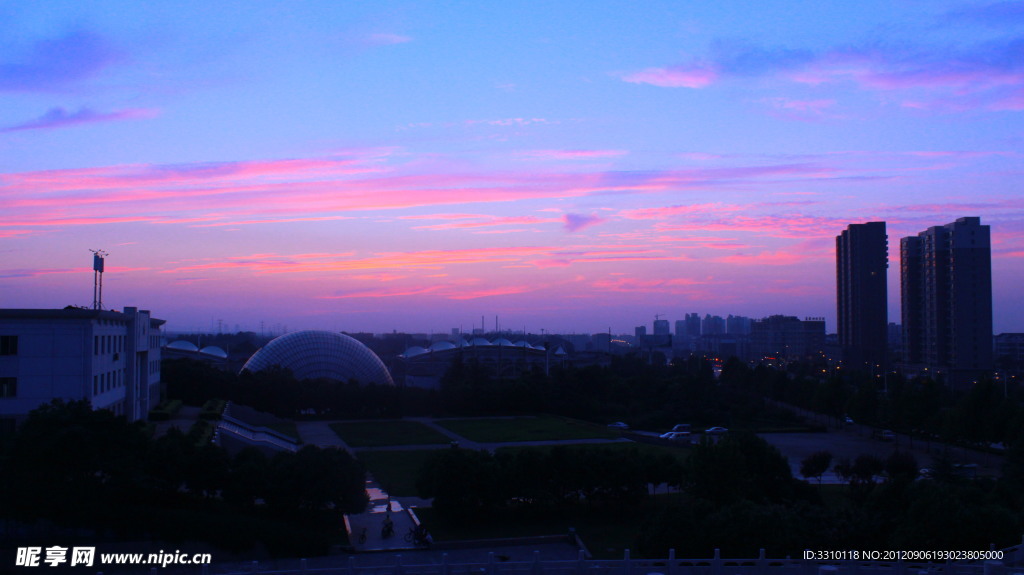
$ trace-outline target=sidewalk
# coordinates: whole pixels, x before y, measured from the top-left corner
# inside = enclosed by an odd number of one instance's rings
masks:
[[[399,500],[391,498],[378,486],[373,478],[367,474],[366,490],[371,499],[364,513],[345,516],[346,527],[349,532],[350,545],[358,552],[403,550],[416,549],[410,534],[419,523],[411,509],[405,508]],[[383,532],[384,523],[388,517],[393,523],[393,532],[386,537]]]
[[[367,472],[366,491],[370,498],[366,511],[345,516],[345,525],[348,532],[351,546],[358,552],[404,550],[417,549],[411,540],[406,541],[406,535],[418,525],[418,521],[411,509],[406,508],[399,500],[391,498],[380,486],[371,475]],[[333,447],[346,450],[356,456],[355,452],[330,428],[330,422],[322,421],[301,421],[296,423],[299,434],[304,443],[324,447]],[[393,533],[384,538],[382,530],[385,520],[389,516],[393,524]],[[365,531],[365,538],[361,536]]]

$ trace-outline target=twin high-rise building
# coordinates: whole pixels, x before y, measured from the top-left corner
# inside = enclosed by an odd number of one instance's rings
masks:
[[[960,383],[970,381],[993,369],[993,344],[990,228],[975,217],[964,217],[943,226],[932,227],[914,236],[903,238],[901,242],[902,314],[904,341],[904,363],[945,373],[951,382]]]
[[[982,225],[978,217],[965,217],[943,226],[936,226],[901,240],[901,292],[903,365],[910,370],[942,374],[954,385],[971,381],[993,368],[991,257],[989,226]],[[887,361],[887,239],[884,221],[851,225],[837,237],[837,313],[839,337],[845,363],[854,368],[885,368]]]
[[[876,373],[888,366],[887,332],[888,328],[887,289],[888,247],[885,222],[869,222],[862,224],[852,224],[836,238],[837,268],[837,329],[844,362],[847,366]]]

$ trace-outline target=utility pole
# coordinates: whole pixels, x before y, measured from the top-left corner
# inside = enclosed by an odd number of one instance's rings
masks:
[[[94,255],[93,261],[94,279],[94,287],[93,310],[102,310],[102,276],[104,272],[104,259],[108,254],[102,250],[90,250]]]

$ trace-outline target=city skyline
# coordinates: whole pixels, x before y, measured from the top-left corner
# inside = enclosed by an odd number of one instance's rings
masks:
[[[898,239],[965,217],[978,217],[991,227],[994,332],[1024,331],[1024,306],[1015,293],[1024,282],[1024,119],[1024,60],[1019,57],[1024,21],[1024,2],[890,2],[750,5],[744,2],[645,3],[595,2],[442,4],[431,2],[172,5],[102,2],[6,3],[0,14],[0,289],[7,308],[54,308],[92,303],[91,248],[109,252],[103,290],[105,307],[139,306],[166,320],[169,331],[208,330],[218,322],[259,332],[259,324],[356,332],[439,332],[500,319],[503,328],[533,332],[628,333],[660,316],[675,322],[691,312],[715,315],[825,317],[828,331],[836,330],[835,236],[851,224],[884,220],[889,234],[888,318],[901,318]]]

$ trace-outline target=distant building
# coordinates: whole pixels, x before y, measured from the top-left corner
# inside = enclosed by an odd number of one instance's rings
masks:
[[[742,316],[734,316],[730,314],[726,319],[726,333],[735,336],[744,336],[750,334],[752,321],[751,318]]]
[[[653,335],[671,335],[670,324],[668,320],[656,319],[653,325]]]
[[[436,342],[428,348],[413,346],[395,358],[394,379],[398,386],[439,389],[445,373],[454,365],[466,362],[475,363],[498,379],[513,379],[536,368],[546,371],[552,366],[563,366],[574,359],[581,361],[608,364],[610,355],[607,350],[601,349],[576,355],[571,348],[567,351],[560,337],[555,336],[553,342],[536,340],[531,344],[524,339],[515,342],[499,337],[493,340],[482,337],[475,337],[469,340],[459,338],[454,341]],[[608,334],[596,334],[592,337],[600,346],[613,347]]]
[[[1024,368],[1024,333],[1002,333],[994,337],[995,355],[995,360],[1000,369],[1008,369],[1017,372]]]
[[[0,309],[0,425],[9,429],[33,410],[54,399],[73,400],[88,400],[95,409],[108,409],[132,421],[144,419],[160,398],[161,327],[165,321],[151,318],[149,311],[126,306],[123,312],[77,308],[53,309]]]
[[[643,341],[647,334],[646,326],[636,326],[634,332],[634,336],[637,344],[640,345]]]
[[[753,321],[751,327],[750,353],[756,360],[770,360],[786,362],[822,359],[824,355],[825,339],[825,318],[807,318],[803,320],[790,316],[775,315],[759,320]]]
[[[690,313],[685,315],[686,329],[686,335],[690,337],[699,337],[701,334],[701,320],[699,314],[695,313]]]
[[[837,326],[844,364],[852,369],[863,369],[869,372],[885,369],[888,363],[887,329],[888,319],[887,287],[888,247],[885,222],[870,222],[861,224],[851,224],[836,239],[837,287]]]
[[[717,316],[712,316],[707,313],[701,323],[701,335],[720,335],[726,333],[726,324],[724,318]]]
[[[918,368],[945,375],[950,382],[957,385],[968,383],[993,369],[991,254],[989,225],[981,225],[979,217],[964,217],[943,226],[936,226],[901,240],[902,319],[904,343],[904,362],[909,369]]]

